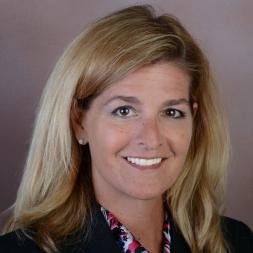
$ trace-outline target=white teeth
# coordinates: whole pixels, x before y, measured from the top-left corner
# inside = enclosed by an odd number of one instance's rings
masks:
[[[149,166],[153,165],[158,164],[162,161],[162,158],[158,158],[150,159],[139,158],[127,157],[127,160],[132,163],[135,164],[142,166]]]

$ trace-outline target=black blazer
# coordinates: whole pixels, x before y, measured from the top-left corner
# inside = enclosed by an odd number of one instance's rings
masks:
[[[122,253],[114,239],[104,218],[99,209],[97,209],[94,216],[94,225],[92,229],[88,240],[84,240],[82,236],[76,235],[70,240],[66,242],[60,251],[60,253],[100,253],[104,252],[109,253]],[[223,218],[223,229],[231,249],[231,253],[253,253],[253,233],[246,225],[241,222],[228,218]],[[11,232],[0,237],[0,253],[46,253],[38,247],[34,241],[24,236],[18,237],[17,232]],[[191,252],[188,246],[177,227],[171,221],[171,253],[189,253]]]

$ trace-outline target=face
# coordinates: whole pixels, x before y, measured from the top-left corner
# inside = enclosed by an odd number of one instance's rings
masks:
[[[92,160],[92,177],[96,195],[103,199],[112,196],[119,198],[128,198],[142,200],[160,198],[167,189],[171,187],[181,172],[190,144],[192,133],[192,115],[189,100],[189,89],[190,77],[182,70],[171,63],[160,63],[141,68],[107,89],[93,101],[88,111],[83,112],[83,116],[80,122],[80,126],[75,129],[76,137],[85,139],[89,144]]]

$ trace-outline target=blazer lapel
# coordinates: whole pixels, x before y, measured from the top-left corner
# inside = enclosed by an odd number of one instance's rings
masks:
[[[98,253],[102,252],[111,253],[122,253],[119,247],[114,239],[112,234],[102,214],[98,205],[93,208],[93,219],[91,230],[86,240],[82,230],[76,233],[67,240],[63,248],[60,252],[65,253]]]
[[[183,237],[181,233],[177,227],[172,221],[171,224],[171,253],[191,253],[191,251],[188,245]]]
[[[108,225],[107,224],[100,210],[96,210],[96,219],[94,229],[92,230],[90,239],[89,239],[84,251],[82,252],[89,253],[107,252],[110,253],[122,253],[114,238],[113,237]]]

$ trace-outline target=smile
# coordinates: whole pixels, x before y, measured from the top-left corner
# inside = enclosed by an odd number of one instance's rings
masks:
[[[146,159],[142,158],[130,157],[126,157],[127,161],[128,161],[133,164],[135,164],[141,166],[149,166],[156,165],[160,163],[161,163],[162,159],[163,158],[158,158]]]

